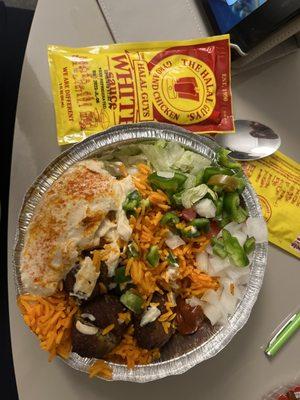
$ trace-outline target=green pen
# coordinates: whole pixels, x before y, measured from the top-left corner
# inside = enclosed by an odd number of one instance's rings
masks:
[[[270,357],[274,356],[286,343],[290,338],[300,327],[300,312],[296,312],[298,313],[293,314],[283,326],[276,334],[271,340],[265,350],[265,354]]]

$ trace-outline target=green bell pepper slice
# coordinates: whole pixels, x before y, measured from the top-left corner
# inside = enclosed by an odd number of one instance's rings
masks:
[[[179,267],[178,258],[174,255],[172,251],[169,251],[169,253],[167,259],[168,262],[170,266],[175,267]]]
[[[227,251],[225,249],[224,244],[224,240],[221,238],[218,239],[214,237],[211,240],[211,242],[213,253],[223,259],[225,259],[228,255]]]
[[[148,178],[148,180],[151,185],[154,189],[160,189],[171,194],[179,192],[182,188],[187,178],[188,177],[184,174],[179,172],[174,172],[174,176],[171,178],[166,178],[158,175],[157,172],[153,172],[155,173],[150,174]]]
[[[241,192],[243,191],[245,187],[245,183],[243,179],[242,178],[238,178],[234,176],[230,176],[222,174],[217,174],[210,177],[207,183],[210,187],[211,186],[215,187],[216,186],[223,190],[227,192],[232,192],[237,191]]]
[[[142,306],[144,301],[142,297],[135,293],[131,290],[127,290],[120,298],[120,300],[123,305],[134,313],[139,314],[142,312]]]
[[[230,258],[234,264],[238,267],[245,267],[249,264],[249,260],[242,246],[239,244],[238,239],[231,235],[230,232],[225,229],[223,229],[222,233],[222,237],[224,241],[224,247]]]
[[[134,213],[135,209],[140,205],[142,199],[140,194],[136,189],[128,194],[124,202],[123,203],[122,207],[125,212],[130,214]]]
[[[230,192],[225,194],[224,199],[224,209],[232,220],[238,223],[241,223],[245,221],[248,215],[247,211],[240,206],[240,198],[239,193],[235,192]]]
[[[151,203],[149,199],[148,198],[146,199],[142,199],[140,205],[145,208],[145,209],[150,207],[151,205]]]
[[[213,253],[214,254],[218,256],[222,259],[225,259],[226,258],[228,254],[224,247],[225,246],[222,246],[218,244],[217,244],[212,247]]]
[[[247,255],[254,251],[256,242],[255,243],[255,238],[253,237],[249,237],[244,244],[244,250]]]
[[[200,170],[196,175],[195,187],[196,186],[198,186],[203,183],[204,169]]]
[[[203,232],[207,232],[209,231],[210,225],[209,219],[205,218],[195,218],[195,219],[191,221],[189,225],[190,225],[196,228],[198,231]]]
[[[149,249],[146,255],[146,259],[148,263],[149,263],[152,268],[154,268],[158,265],[160,257],[159,250],[158,251],[158,246],[154,245],[152,245]]]
[[[219,174],[228,175],[233,175],[233,170],[232,172],[229,168],[225,168],[216,166],[211,166],[213,167],[208,167],[204,170],[202,179],[203,183],[207,183],[210,178],[215,175],[221,175]]]
[[[167,212],[162,218],[161,217],[160,224],[164,226],[165,225],[174,225],[178,223],[179,223],[180,219],[179,218],[176,214],[171,212]]]
[[[240,163],[232,161],[233,160],[229,158],[228,155],[231,151],[224,148],[221,148],[218,152],[217,157],[218,155],[218,163],[222,166],[226,168],[235,169],[241,169],[241,167]]]
[[[138,258],[140,254],[138,246],[133,240],[132,242],[128,244],[127,251],[127,255],[130,259],[132,257],[134,258]]]
[[[176,193],[172,196],[172,203],[175,203],[176,206],[182,206],[182,195],[183,191]]]
[[[193,238],[198,237],[200,236],[200,232],[198,230],[195,226],[190,225],[184,228],[179,231],[181,236],[185,238]]]
[[[125,274],[125,266],[121,266],[123,267],[120,267],[115,270],[114,281],[115,283],[120,284],[125,283],[131,280],[131,278],[130,276]]]
[[[216,212],[215,219],[220,220],[222,219],[223,211],[223,207],[224,197],[222,194],[217,200],[215,204],[216,206]]]
[[[221,219],[218,221],[218,225],[220,228],[224,228],[227,224],[231,222],[232,220],[228,215],[226,211],[225,211],[223,207],[223,211]]]

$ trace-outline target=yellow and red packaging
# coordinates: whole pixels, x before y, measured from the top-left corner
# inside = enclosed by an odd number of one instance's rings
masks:
[[[300,164],[278,151],[274,154],[266,158],[260,160],[243,163],[243,168],[258,196],[262,207],[263,214],[267,223],[269,235],[269,240],[273,243],[297,257],[300,258]]]
[[[48,55],[55,109],[58,141],[61,145],[78,142],[90,135],[104,130],[114,125],[147,121],[160,121],[182,126],[194,133],[221,132],[234,132],[231,95],[231,75],[229,34],[207,38],[184,41],[155,42],[116,44],[83,48],[71,48],[52,45],[48,46]]]

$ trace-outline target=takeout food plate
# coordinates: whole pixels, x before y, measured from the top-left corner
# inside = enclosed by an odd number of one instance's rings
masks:
[[[137,142],[162,139],[168,141],[178,142],[186,148],[198,153],[212,160],[216,160],[216,152],[220,147],[208,137],[198,136],[189,133],[183,129],[172,125],[156,123],[142,123],[137,124],[117,126],[109,129],[103,133],[94,135],[70,148],[57,157],[43,172],[36,180],[26,194],[21,211],[18,224],[14,257],[14,268],[16,291],[17,295],[24,294],[24,289],[21,279],[20,268],[20,257],[24,242],[25,234],[35,209],[43,195],[60,176],[75,163],[88,158],[95,157],[115,148]],[[156,362],[143,366],[138,366],[133,369],[129,369],[124,365],[113,363],[109,363],[113,370],[113,380],[117,380],[137,382],[145,382],[159,379],[172,375],[182,374],[194,366],[216,355],[227,345],[238,331],[244,326],[248,319],[261,287],[265,270],[267,257],[267,242],[256,244],[252,262],[250,268],[250,277],[243,297],[226,326],[216,327],[208,334],[200,336],[196,334],[187,336],[179,340],[175,340],[162,351],[161,358]],[[249,183],[248,182],[242,195],[250,217],[262,217],[261,211],[257,197]],[[87,373],[89,368],[93,363],[95,359],[83,358],[72,352],[70,356],[65,362],[71,367]]]

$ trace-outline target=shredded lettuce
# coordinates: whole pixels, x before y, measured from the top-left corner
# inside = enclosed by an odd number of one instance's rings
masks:
[[[182,193],[181,198],[182,204],[184,208],[190,208],[196,203],[203,198],[206,194],[210,194],[214,201],[217,198],[215,193],[205,184],[200,185],[186,190]]]
[[[168,143],[164,140],[161,139],[159,140],[154,144],[157,146],[161,148],[165,148],[167,144]]]
[[[154,169],[158,171],[166,171],[179,170],[194,175],[209,164],[210,166],[210,161],[201,155],[185,149],[179,144],[174,142],[168,142],[164,140],[159,140],[154,143],[131,144],[120,148],[107,155],[106,160],[115,159],[119,160],[127,166],[131,166],[140,163],[151,163]],[[195,185],[194,178],[191,177],[187,183],[187,187],[191,187]]]
[[[196,177],[197,176],[189,174],[191,175],[188,175],[187,179],[184,184],[184,188],[187,189],[189,189],[196,186]]]
[[[147,157],[143,154],[142,153],[140,154],[127,156],[123,155],[119,156],[119,159],[127,166],[138,165],[136,164],[142,163],[147,164]]]
[[[146,156],[148,160],[153,166],[155,170],[160,171],[170,171],[178,158],[180,158],[185,151],[179,144],[175,143],[169,142],[163,147],[162,141],[159,141],[154,144],[140,144],[139,146],[142,151]]]
[[[179,169],[184,172],[198,171],[202,168],[207,166],[210,165],[210,160],[206,158],[201,155],[188,150],[186,150],[179,159],[178,157],[177,160],[174,165],[175,168]]]
[[[201,185],[188,189],[183,192],[181,196],[182,204],[184,208],[190,208],[207,194],[209,187],[205,184],[201,184]]]
[[[115,150],[110,154],[114,157],[112,158],[122,162],[127,166],[131,166],[140,163],[147,163],[147,159],[146,155],[142,153],[140,147],[139,149],[139,145],[133,144],[131,144],[126,146],[121,147],[116,150]],[[108,158],[106,159],[111,159],[112,157]]]

